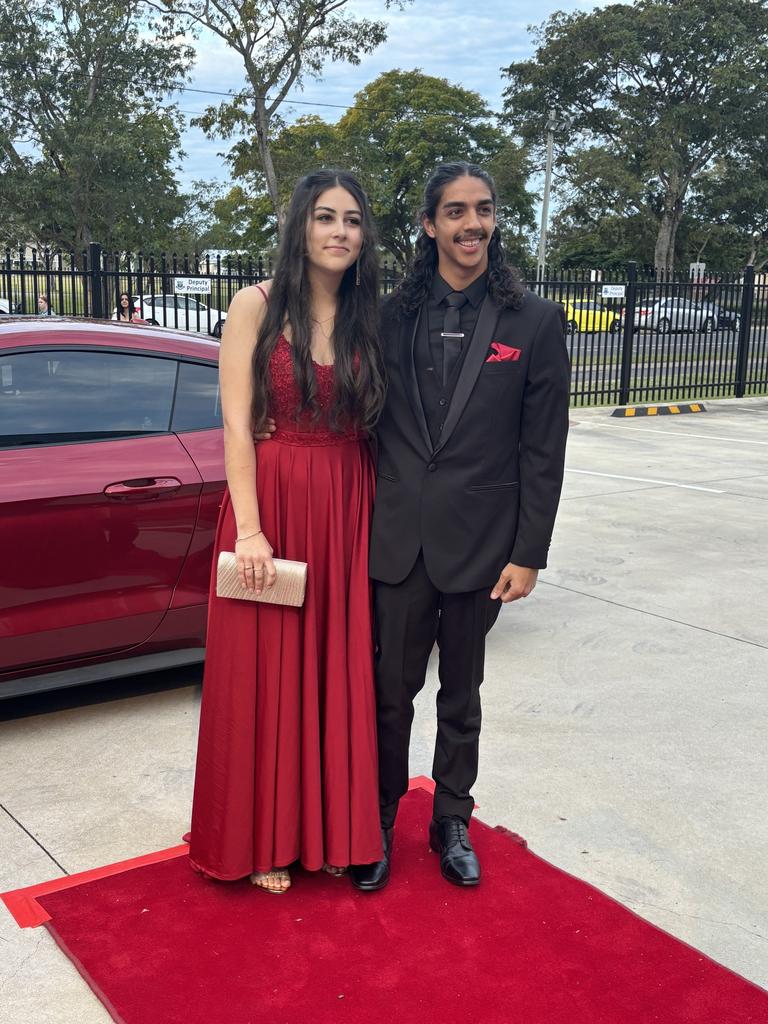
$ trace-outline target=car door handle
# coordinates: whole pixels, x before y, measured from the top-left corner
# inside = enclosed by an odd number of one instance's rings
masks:
[[[181,481],[173,477],[165,477],[161,478],[140,478],[114,483],[105,487],[103,493],[109,498],[115,500],[141,500],[155,498],[170,494],[179,489],[182,485]]]

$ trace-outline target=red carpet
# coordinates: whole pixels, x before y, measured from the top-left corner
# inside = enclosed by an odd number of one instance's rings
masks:
[[[474,822],[471,831],[486,874],[478,890],[460,890],[442,881],[436,856],[427,851],[426,832],[431,802],[425,790],[415,790],[404,799],[398,821],[392,881],[387,889],[371,896],[354,892],[347,880],[299,873],[289,894],[277,897],[255,890],[248,882],[218,884],[195,875],[178,849],[157,856],[170,858],[134,867],[42,895],[56,883],[3,897],[20,922],[36,902],[52,917],[46,925],[114,1017],[125,1024],[371,1024],[393,1019],[404,1024],[767,1024],[768,994],[642,920],[594,889],[536,857],[512,834]]]

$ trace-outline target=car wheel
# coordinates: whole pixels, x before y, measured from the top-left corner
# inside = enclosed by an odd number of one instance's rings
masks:
[[[159,326],[159,322],[156,320],[151,318],[147,320],[147,324],[153,326]]]
[[[707,318],[703,325],[703,331],[708,334],[713,333],[716,327],[716,321],[712,318]]]
[[[218,321],[214,326],[211,333],[214,338],[220,339],[222,334],[223,325],[223,321]]]
[[[610,323],[609,331],[611,334],[615,334],[619,332],[621,328],[621,319],[616,318]]]
[[[568,334],[571,335],[575,334],[578,328],[577,323],[573,320],[569,320],[566,325]]]
[[[657,331],[663,334],[667,334],[671,333],[671,321],[667,318],[663,318],[658,321],[657,327]]]

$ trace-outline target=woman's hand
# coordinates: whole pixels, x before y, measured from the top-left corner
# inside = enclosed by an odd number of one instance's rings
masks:
[[[276,572],[272,556],[274,551],[261,530],[255,535],[236,542],[235,546],[238,574],[242,586],[259,594],[267,587],[273,586],[276,579]]]
[[[253,433],[254,441],[262,441],[269,440],[276,429],[276,424],[275,420],[271,418],[267,418],[264,425],[262,433]]]

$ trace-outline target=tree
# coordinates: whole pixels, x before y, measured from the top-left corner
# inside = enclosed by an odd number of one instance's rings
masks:
[[[361,55],[372,52],[386,37],[385,22],[354,18],[344,9],[350,0],[175,0],[157,0],[161,8],[190,21],[194,26],[207,28],[225,42],[241,58],[249,86],[218,107],[209,107],[203,116],[195,121],[209,134],[229,138],[239,131],[255,134],[260,163],[275,216],[281,223],[282,211],[280,188],[271,150],[271,143],[276,115],[291,89],[300,87],[306,76],[319,78],[324,64],[329,61],[360,64]],[[385,8],[402,4],[403,0],[384,0]]]
[[[0,131],[0,202],[17,237],[6,241],[49,243],[80,248],[95,238],[114,248],[142,247],[152,235],[163,234],[184,209],[173,174],[173,157],[178,154],[180,117],[173,106],[162,108],[159,103],[188,68],[192,54],[189,47],[169,37],[170,27],[148,20],[134,0],[7,0],[0,10]]]
[[[370,197],[383,245],[398,261],[407,262],[412,257],[418,210],[427,178],[437,163],[462,159],[489,165],[496,157],[501,175],[500,214],[521,229],[532,222],[533,198],[524,188],[527,172],[526,159],[517,146],[491,122],[491,114],[479,94],[439,78],[423,74],[419,69],[411,71],[392,70],[384,73],[357,94],[353,105],[338,122],[335,154],[358,173]]]
[[[626,165],[649,192],[642,202],[643,213],[657,222],[654,262],[660,272],[673,269],[676,236],[693,183],[716,158],[735,152],[748,140],[765,135],[768,124],[768,99],[762,85],[768,64],[768,11],[765,0],[640,0],[635,5],[615,4],[587,13],[553,14],[538,32],[535,59],[511,64],[504,72],[511,82],[504,95],[509,122],[529,143],[543,139],[548,108],[556,108],[564,123],[557,136],[561,148],[585,145],[603,147],[618,163]]]
[[[701,226],[702,236],[699,254],[703,259],[705,253],[716,253],[724,250],[729,253],[731,265],[754,264],[760,271],[768,262],[768,147],[764,137],[751,153],[727,156],[718,161],[699,181],[695,206]]]

